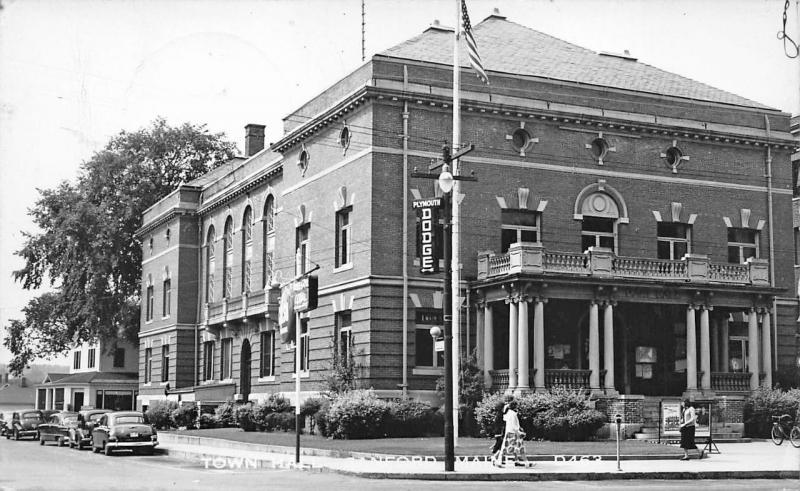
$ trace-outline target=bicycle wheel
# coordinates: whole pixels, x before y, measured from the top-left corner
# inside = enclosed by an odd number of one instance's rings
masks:
[[[782,445],[784,438],[784,434],[780,427],[777,424],[772,426],[771,435],[772,442],[776,445]]]
[[[800,427],[797,426],[793,426],[791,431],[790,434],[790,441],[792,445],[796,448],[800,448]]]

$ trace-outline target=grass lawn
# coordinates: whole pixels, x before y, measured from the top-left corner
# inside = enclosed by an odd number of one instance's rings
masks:
[[[370,440],[334,440],[315,435],[301,434],[301,447],[343,451],[403,455],[441,456],[445,453],[443,437],[368,439]],[[218,428],[214,429],[176,431],[175,435],[197,436],[276,446],[294,447],[296,440],[295,432],[245,432],[238,428]],[[531,455],[616,455],[616,443],[611,441],[570,442],[525,441],[526,454]],[[626,440],[621,443],[621,455],[681,455],[682,451],[676,446],[654,444],[635,440]],[[493,439],[460,437],[456,449],[456,456],[488,455]]]

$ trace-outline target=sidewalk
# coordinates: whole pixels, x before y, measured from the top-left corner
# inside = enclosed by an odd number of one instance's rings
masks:
[[[291,447],[279,447],[199,437],[191,437],[159,432],[160,448],[170,456],[196,462],[210,468],[292,468],[320,472],[333,472],[367,478],[390,479],[503,481],[649,479],[730,479],[735,478],[800,479],[800,451],[787,443],[779,447],[768,442],[735,443],[717,444],[720,453],[711,455],[702,460],[681,461],[671,456],[655,457],[650,455],[647,460],[638,460],[636,456],[628,456],[620,462],[621,471],[617,470],[615,456],[551,456],[538,456],[529,468],[509,466],[505,468],[494,467],[484,456],[461,456],[456,448],[455,472],[444,472],[444,463],[431,457],[352,453],[349,457],[331,450],[303,449],[299,465],[295,464],[295,449]]]

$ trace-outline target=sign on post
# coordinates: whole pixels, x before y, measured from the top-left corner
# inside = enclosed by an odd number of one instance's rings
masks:
[[[439,239],[437,236],[438,214],[438,210],[443,206],[443,199],[438,197],[412,201],[412,208],[416,210],[420,219],[420,233],[418,237],[420,248],[420,272],[423,274],[434,274],[439,272],[439,258],[436,253],[436,244]]]
[[[295,324],[296,322],[294,308],[294,297],[291,282],[281,288],[281,294],[278,313],[278,317],[279,329],[282,343],[287,344],[292,343],[295,338]]]
[[[318,276],[307,276],[292,282],[294,311],[297,312],[304,312],[316,309],[318,301]]]

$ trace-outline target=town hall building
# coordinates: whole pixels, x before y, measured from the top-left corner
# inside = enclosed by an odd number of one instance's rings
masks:
[[[476,148],[461,160],[462,173],[473,173],[478,180],[461,184],[461,352],[475,351],[487,388],[519,394],[558,386],[587,389],[610,415],[623,409],[627,423],[642,423],[648,406],[678,396],[716,402],[725,421],[741,424],[743,397],[796,365],[798,308],[795,290],[791,155],[795,147],[787,113],[640,62],[628,54],[596,53],[494,15],[473,27],[490,83],[486,85],[471,74],[465,48],[461,61],[461,140]],[[138,236],[143,244],[143,263],[138,406],[163,398],[200,401],[260,400],[275,392],[292,397],[296,376],[301,377],[303,398],[318,394],[336,359],[348,358],[356,368],[358,385],[388,397],[408,396],[436,400],[435,383],[445,369],[429,328],[442,323],[442,274],[420,274],[419,222],[410,206],[413,200],[441,195],[434,181],[412,177],[415,170],[427,172],[452,134],[452,29],[434,23],[421,34],[379,54],[284,118],[282,139],[264,147],[264,125],[247,125],[244,155],[179,188],[145,212]],[[319,282],[318,308],[300,315],[300,366],[278,332],[279,287],[313,268]]]

